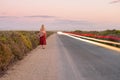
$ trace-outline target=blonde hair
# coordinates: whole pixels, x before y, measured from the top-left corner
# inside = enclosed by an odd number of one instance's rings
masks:
[[[40,30],[41,31],[45,31],[45,27],[44,24],[42,24]]]

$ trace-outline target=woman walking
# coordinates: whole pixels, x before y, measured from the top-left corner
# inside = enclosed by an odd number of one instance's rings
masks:
[[[40,41],[39,42],[43,50],[44,48],[45,50],[46,40],[46,31],[44,25],[42,25],[40,29],[39,35]]]

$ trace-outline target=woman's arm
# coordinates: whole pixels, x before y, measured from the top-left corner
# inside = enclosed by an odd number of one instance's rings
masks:
[[[44,32],[40,32],[40,37],[44,36]]]

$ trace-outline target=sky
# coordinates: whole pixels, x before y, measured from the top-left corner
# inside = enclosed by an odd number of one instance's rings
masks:
[[[120,0],[0,0],[0,30],[39,30],[39,29],[42,23],[43,24],[45,25],[47,30],[96,30],[115,29],[120,29]]]

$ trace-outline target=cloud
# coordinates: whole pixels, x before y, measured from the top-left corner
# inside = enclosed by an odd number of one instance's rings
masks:
[[[84,25],[93,24],[91,22],[83,20],[72,20],[62,19],[58,19],[57,18],[56,23],[60,23],[61,25],[61,23],[68,24],[73,24]]]
[[[19,18],[16,16],[0,16],[0,18]]]
[[[87,31],[88,28],[92,28],[90,27],[94,25],[94,23],[88,21],[82,20],[76,20],[62,19],[57,19],[51,23],[47,23],[45,24],[49,27],[46,29],[53,30],[73,30],[82,29],[86,29]]]
[[[110,3],[110,4],[119,3],[120,1],[120,0],[115,0],[111,2]]]
[[[34,18],[57,18],[55,16],[43,15],[33,15],[31,16],[25,16],[23,17]]]
[[[0,16],[0,18],[9,18],[11,16]]]

